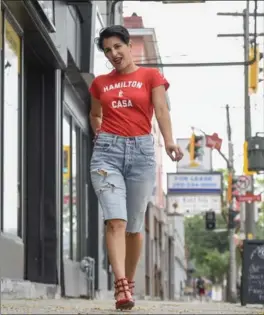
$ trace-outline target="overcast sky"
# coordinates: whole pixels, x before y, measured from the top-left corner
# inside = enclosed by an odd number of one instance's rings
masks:
[[[246,5],[246,1],[209,1],[203,4],[165,4],[153,2],[125,1],[124,6],[124,15],[129,16],[134,12],[143,17],[144,27],[155,27],[161,57],[164,63],[212,62],[243,61],[243,38],[217,38],[218,33],[243,33],[243,21],[242,17],[223,17],[217,16],[217,12],[242,12]],[[244,137],[244,84],[243,77],[244,69],[241,67],[164,68],[165,75],[171,84],[169,95],[172,109],[171,114],[175,138],[186,138],[191,135],[191,125],[203,129],[208,135],[216,131],[223,140],[223,151],[227,154],[226,121],[225,105],[229,103],[230,109],[235,156],[235,165],[237,173],[242,172],[242,153]],[[252,96],[252,132],[264,131],[264,111],[263,88],[261,87],[257,95]],[[164,154],[164,172],[175,172],[175,165]],[[213,165],[215,169],[222,167],[225,168],[225,164],[215,152],[213,156]],[[263,18],[258,18],[258,29],[263,32],[264,25]],[[264,12],[264,2],[259,1],[259,11]],[[263,52],[263,37],[258,40]],[[252,31],[254,23],[252,18],[251,25]]]

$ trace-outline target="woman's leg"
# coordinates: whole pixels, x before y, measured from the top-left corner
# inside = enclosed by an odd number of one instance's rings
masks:
[[[125,238],[126,222],[122,220],[113,219],[115,220],[108,220],[106,227],[106,241],[108,252],[109,259],[115,276],[115,280],[122,279],[120,278],[125,278],[125,261],[126,249]]]
[[[116,301],[116,308],[125,309],[135,306],[129,290],[128,282],[125,278],[125,235],[127,218],[126,197],[126,187],[124,179],[124,174],[122,173],[124,162],[124,152],[126,145],[125,138],[121,138],[107,133],[99,133],[94,145],[93,155],[91,161],[90,170],[92,183],[102,209],[105,222],[106,222],[106,240],[109,258],[115,277],[115,284],[116,290],[115,295]]]
[[[142,233],[126,233],[126,254],[125,267],[127,280],[131,282],[134,281],[134,278],[136,270],[137,265],[139,260],[142,248],[143,241],[143,237]]]
[[[126,180],[127,194],[127,212],[128,220],[127,224],[126,243],[126,276],[130,282],[133,282],[135,277],[136,269],[141,253],[143,241],[143,233],[145,218],[145,214],[149,200],[150,195],[153,190],[153,181],[150,177],[150,179],[145,179],[142,181]]]
[[[106,221],[106,241],[109,258],[115,278],[117,288],[116,293],[116,298],[117,302],[121,300],[132,300],[128,285],[126,280],[119,281],[120,279],[124,279],[126,277],[125,272],[125,266],[126,244],[125,237],[127,221],[126,198],[126,186],[122,174],[116,170],[106,167],[103,169],[91,169],[91,177],[93,185],[103,212],[105,223]]]
[[[133,283],[136,271],[136,269],[140,256],[142,248],[145,217],[148,203],[152,194],[155,181],[155,172],[156,166],[153,136],[149,135],[147,136],[139,137],[135,139],[134,143],[133,156],[131,165],[125,179],[127,196],[127,226],[126,233],[127,231],[126,242],[126,276],[131,283],[131,287],[133,287]]]

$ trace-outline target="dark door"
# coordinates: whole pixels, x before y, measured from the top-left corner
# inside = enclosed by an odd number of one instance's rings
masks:
[[[25,206],[26,204],[25,219],[26,236],[25,243],[25,278],[31,281],[54,284],[57,283],[56,250],[57,246],[56,239],[56,213],[55,190],[56,177],[55,144],[55,79],[54,68],[42,63],[41,59],[31,50],[26,48],[25,51],[25,117],[26,153],[25,159],[26,163],[25,167],[26,171],[26,195]]]

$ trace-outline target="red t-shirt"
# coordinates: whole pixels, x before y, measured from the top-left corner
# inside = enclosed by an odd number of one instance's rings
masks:
[[[127,74],[118,74],[115,70],[108,74],[99,76],[94,79],[90,88],[90,92],[94,98],[100,101],[102,107],[103,117],[100,131],[114,134],[122,136],[137,136],[149,134],[151,133],[151,119],[152,121],[154,107],[152,101],[152,89],[161,85],[164,85],[166,90],[169,88],[169,83],[159,71],[157,68],[146,68],[140,67],[134,72]]]

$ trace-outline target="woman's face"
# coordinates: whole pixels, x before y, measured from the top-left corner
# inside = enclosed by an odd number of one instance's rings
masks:
[[[132,60],[131,51],[131,44],[128,45],[123,42],[120,38],[114,36],[109,38],[104,39],[103,43],[105,56],[106,56],[113,66],[114,67],[119,71],[124,69],[131,64]]]

